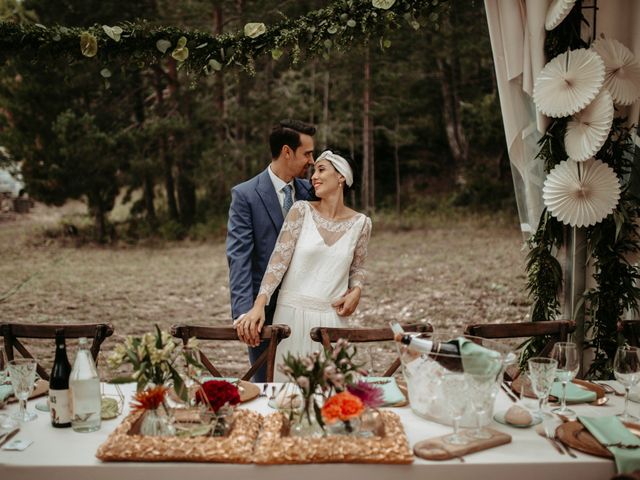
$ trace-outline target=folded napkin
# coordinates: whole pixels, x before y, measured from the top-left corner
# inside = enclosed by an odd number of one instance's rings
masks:
[[[8,398],[13,392],[12,385],[8,384],[9,385],[0,385],[0,402],[5,402]]]
[[[498,352],[479,345],[474,342],[463,337],[459,337],[458,340],[463,368],[464,372],[473,375],[478,375],[490,377],[496,377],[501,371],[503,366],[502,355]]]
[[[394,377],[374,377],[368,376],[361,379],[366,382],[382,389],[384,402],[382,406],[393,406],[399,403],[403,403],[407,400],[404,395],[400,390]]]
[[[595,401],[597,398],[596,392],[583,388],[571,382],[568,382],[566,388],[566,403],[587,403]],[[557,397],[560,401],[562,398],[562,382],[555,381],[549,395]]]
[[[587,429],[602,445],[607,447],[614,456],[618,473],[628,473],[640,469],[640,439],[628,430],[616,416],[596,417],[579,416],[578,419]]]
[[[203,383],[210,380],[225,381],[231,383],[237,386],[240,380],[238,378],[228,377],[219,377],[207,376],[203,376],[199,378],[199,382]]]

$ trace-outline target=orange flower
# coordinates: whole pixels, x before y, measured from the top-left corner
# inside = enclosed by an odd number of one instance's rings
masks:
[[[346,421],[359,417],[362,413],[364,409],[364,404],[358,397],[348,392],[342,392],[330,397],[324,404],[321,410],[322,415],[325,421],[330,424],[334,423],[339,420]]]
[[[163,403],[167,388],[161,385],[136,393],[134,397],[135,402],[131,402],[131,406],[134,411],[147,410],[151,410],[156,409]]]

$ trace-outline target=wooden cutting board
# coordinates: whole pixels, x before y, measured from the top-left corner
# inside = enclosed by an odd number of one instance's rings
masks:
[[[512,437],[505,433],[492,429],[484,429],[491,433],[493,437],[486,439],[471,439],[470,443],[463,445],[451,445],[444,440],[452,434],[449,434],[421,441],[414,445],[414,454],[419,457],[430,460],[448,460],[461,457],[469,454],[503,445],[511,442]]]

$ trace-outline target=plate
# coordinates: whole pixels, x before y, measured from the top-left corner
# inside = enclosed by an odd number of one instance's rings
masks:
[[[594,383],[578,379],[573,379],[572,383],[584,389],[596,392],[596,400],[591,404],[601,405],[606,403],[606,392],[603,387]],[[536,398],[536,397],[531,388],[530,381],[526,375],[519,375],[512,383],[511,388],[516,394],[521,395],[521,391],[524,389],[523,395],[528,398]],[[556,402],[561,400],[553,396],[550,395],[548,400]],[[572,402],[568,399],[567,404],[576,403],[581,403],[579,402]]]
[[[609,450],[600,444],[586,428],[578,420],[572,420],[564,423],[557,428],[556,432],[557,438],[570,447],[585,453],[605,458],[614,458]],[[640,425],[626,422],[623,424],[637,436],[640,436]]]
[[[243,403],[252,400],[260,395],[260,387],[257,385],[247,381],[240,380],[237,385],[239,390],[240,400]]]
[[[536,417],[532,415],[532,419],[531,423],[524,425],[518,425],[512,424],[506,421],[505,416],[505,412],[499,412],[494,414],[494,418],[497,422],[511,427],[518,428],[529,428],[542,422],[541,418]]]

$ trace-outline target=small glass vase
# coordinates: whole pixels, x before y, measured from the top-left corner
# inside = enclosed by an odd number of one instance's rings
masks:
[[[171,418],[164,412],[160,411],[160,409],[151,409],[145,411],[140,428],[140,434],[147,436],[172,436],[176,434],[176,431]]]
[[[211,436],[218,437],[223,437],[228,435],[231,430],[233,425],[233,420],[234,410],[230,405],[225,405],[219,409],[217,413],[213,414],[213,417],[211,421],[212,428],[211,431]]]
[[[301,437],[321,437],[325,435],[325,431],[316,419],[315,412],[311,403],[307,408],[291,412],[290,423],[290,436]]]
[[[359,435],[361,423],[360,418],[355,418],[350,420],[344,421],[337,421],[332,424],[326,425],[326,430],[329,435]]]

